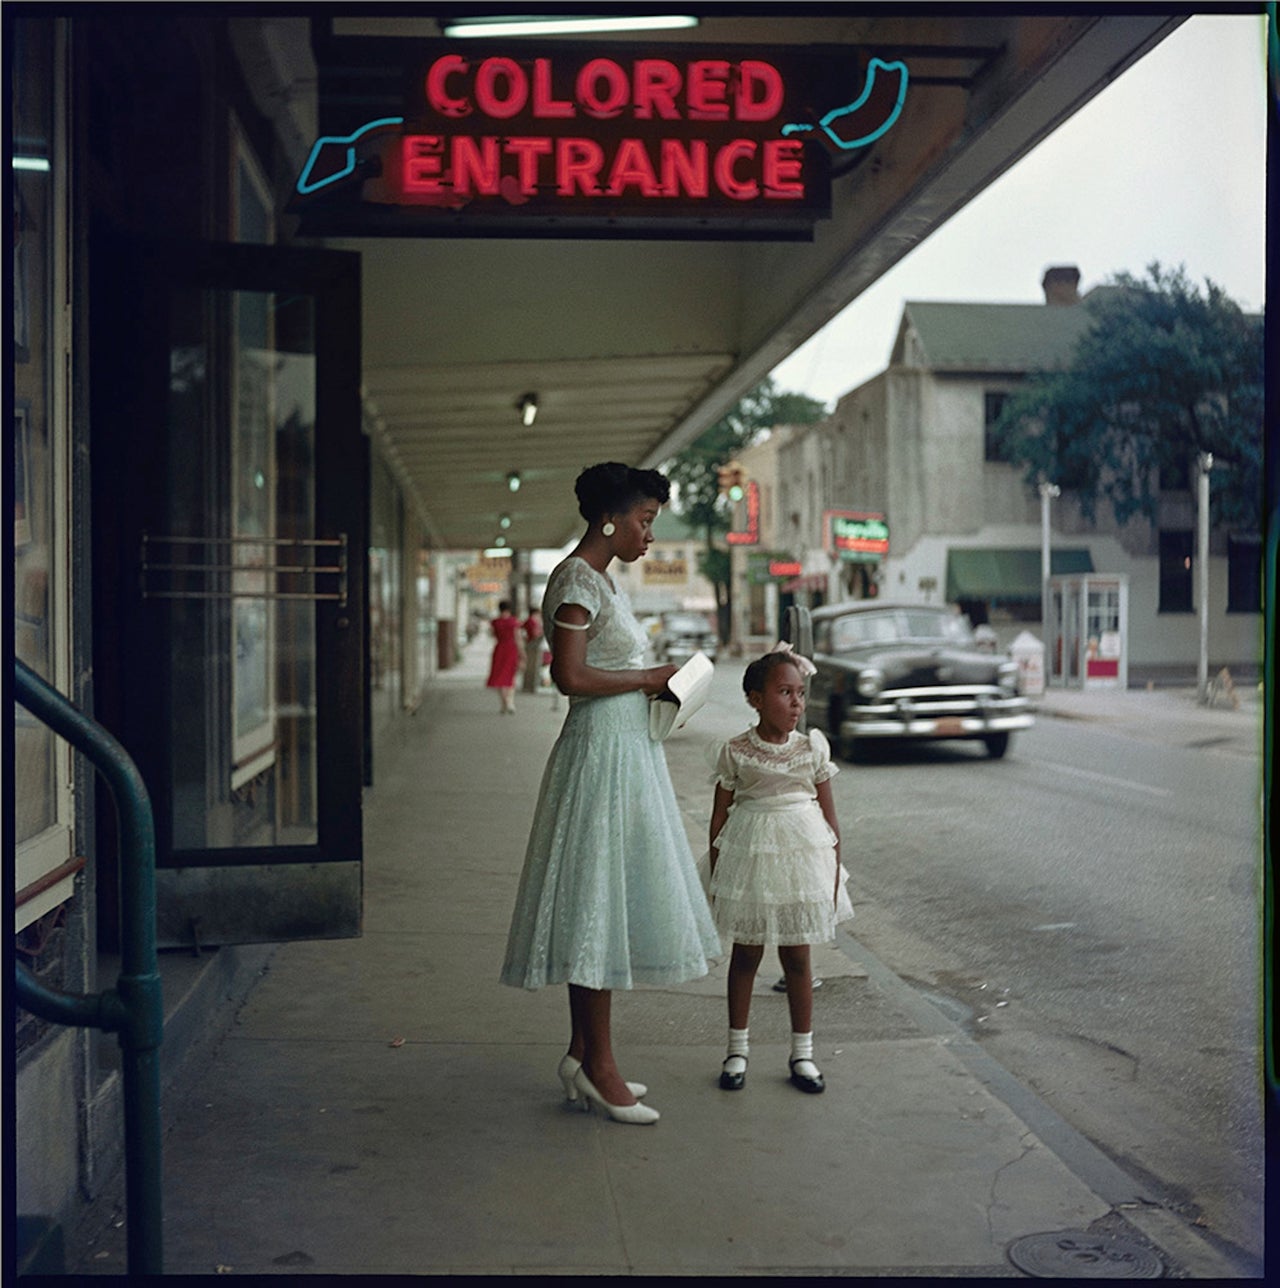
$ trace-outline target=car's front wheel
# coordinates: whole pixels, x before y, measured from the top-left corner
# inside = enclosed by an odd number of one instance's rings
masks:
[[[994,759],[1003,758],[1008,750],[1011,740],[1011,734],[1007,731],[987,735],[983,740],[989,756]]]

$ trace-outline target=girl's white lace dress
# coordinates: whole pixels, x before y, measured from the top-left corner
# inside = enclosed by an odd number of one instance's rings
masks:
[[[841,866],[837,894],[835,838],[816,799],[816,785],[837,774],[826,737],[817,728],[806,734],[792,732],[784,744],[766,743],[753,727],[714,749],[714,782],[735,794],[727,819],[716,839],[717,859],[713,873],[709,873],[709,852],[698,865],[708,886],[715,922],[725,942],[782,946],[831,942],[837,924],[855,915],[845,885],[849,873]]]
[[[663,747],[648,736],[648,698],[638,691],[607,697],[570,697],[568,714],[545,770],[533,820],[501,974],[502,983],[533,989],[548,984],[570,983],[596,989],[626,989],[638,984],[670,984],[705,975],[721,949],[672,787]],[[607,577],[572,555],[553,570],[544,592],[543,614],[549,638],[561,604],[579,604],[589,612],[586,663],[608,671],[643,667],[647,641],[626,600]]]

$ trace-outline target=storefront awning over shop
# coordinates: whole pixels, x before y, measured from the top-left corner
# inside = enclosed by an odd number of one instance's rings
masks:
[[[948,551],[946,586],[946,601],[953,602],[965,599],[1011,601],[1038,601],[1041,596],[1041,551],[1033,548],[953,548]],[[1051,576],[1095,571],[1089,549],[1052,549],[1051,554]]]

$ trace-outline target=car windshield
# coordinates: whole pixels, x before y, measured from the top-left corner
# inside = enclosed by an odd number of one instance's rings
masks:
[[[833,650],[839,652],[866,646],[907,641],[926,641],[962,645],[972,644],[972,638],[965,617],[946,610],[922,608],[851,614],[833,621]]]

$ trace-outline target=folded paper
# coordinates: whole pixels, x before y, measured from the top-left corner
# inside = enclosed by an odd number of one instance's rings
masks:
[[[713,665],[704,652],[698,651],[672,676],[663,695],[651,699],[649,711],[650,723],[649,727],[650,737],[655,741],[663,741],[686,724],[707,699],[714,673]]]

